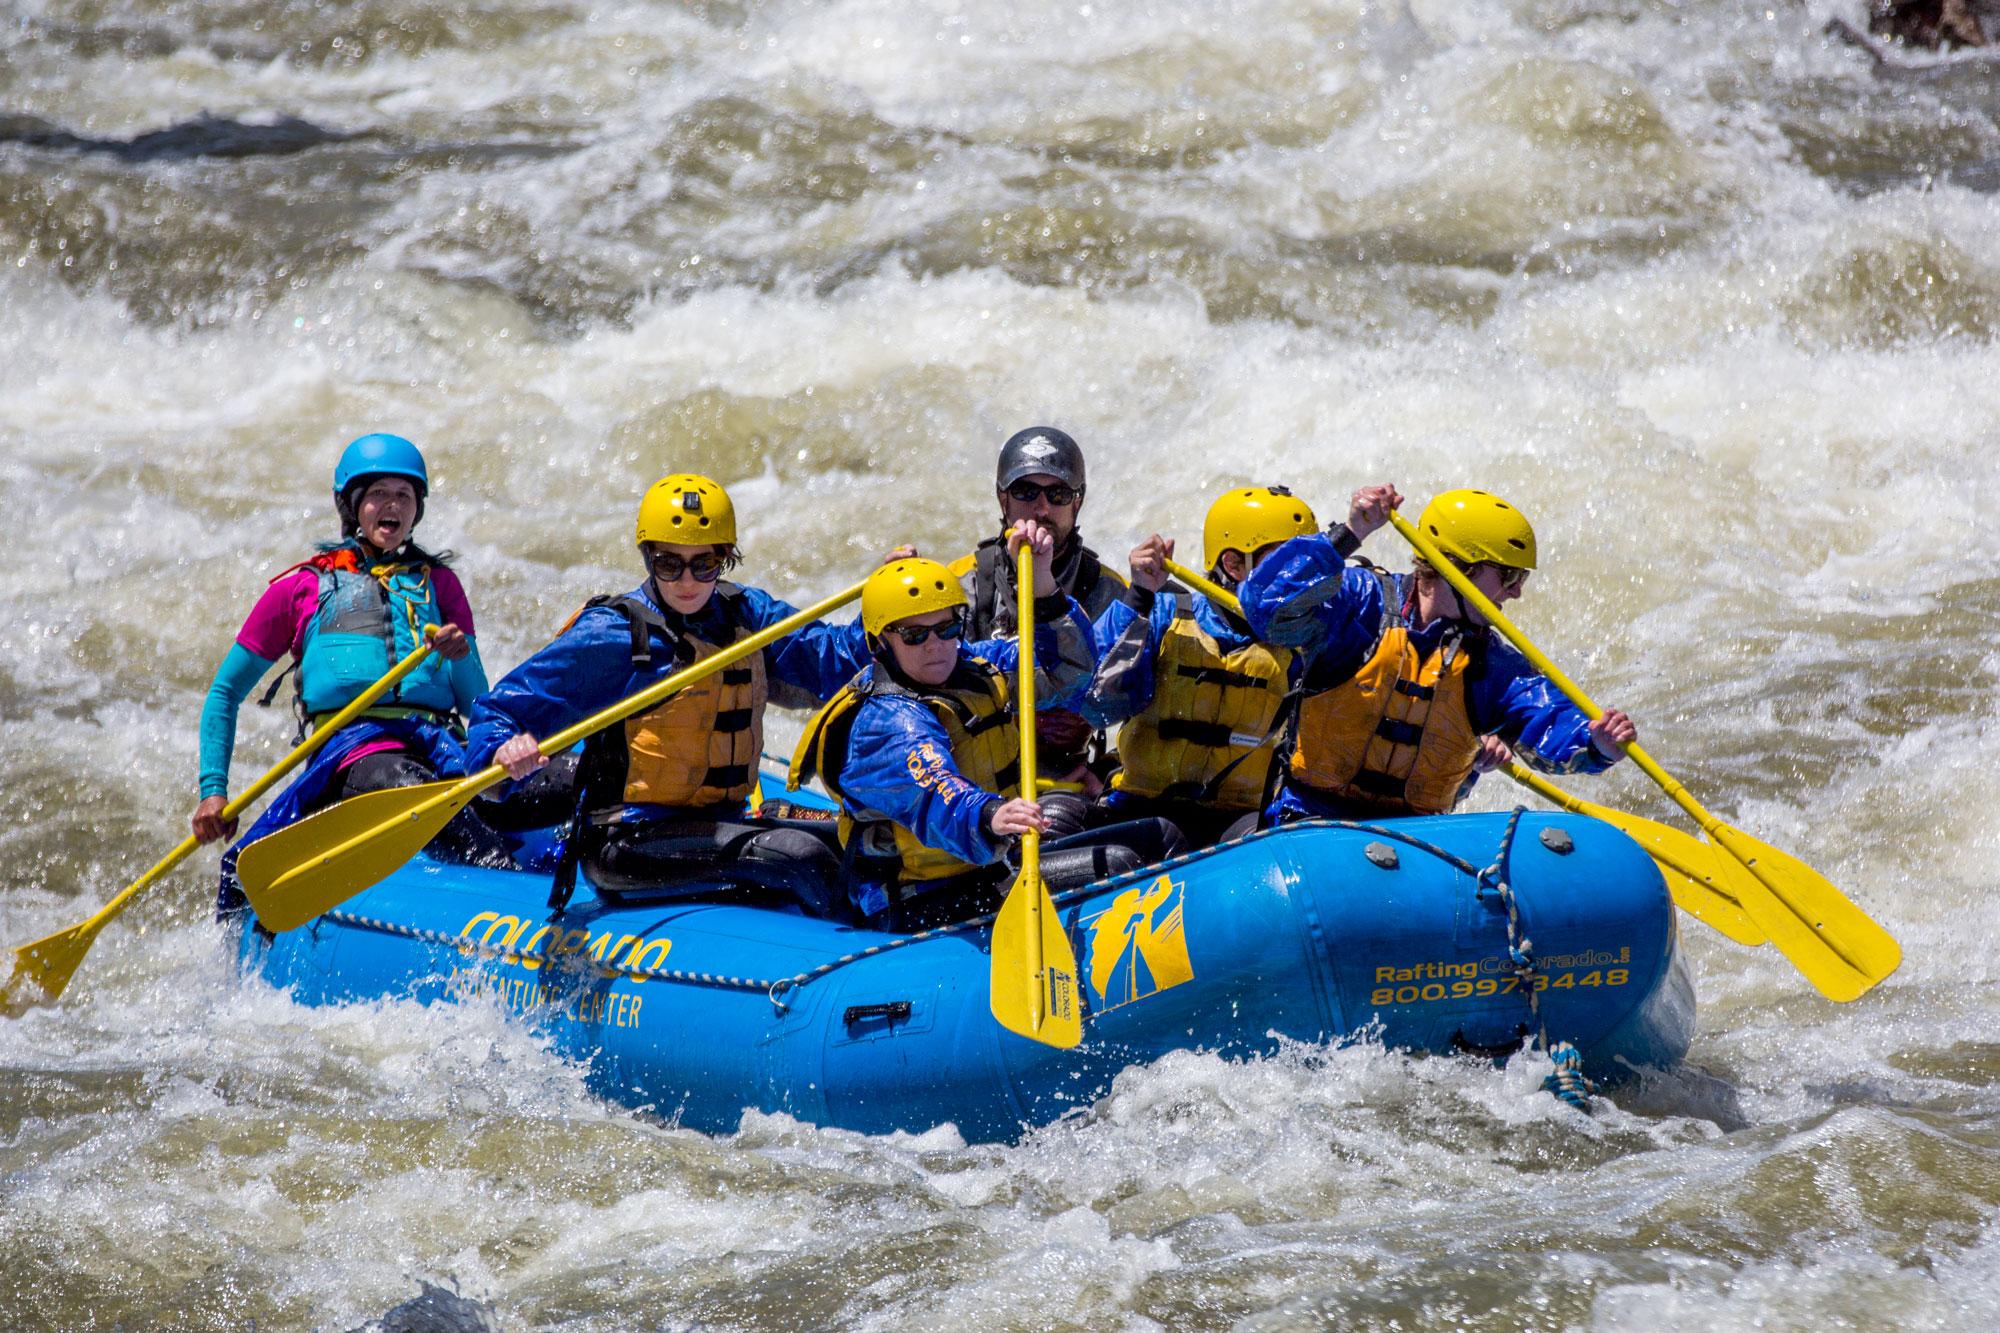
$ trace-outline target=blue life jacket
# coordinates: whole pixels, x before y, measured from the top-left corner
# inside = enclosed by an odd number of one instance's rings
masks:
[[[314,557],[300,566],[313,569],[320,580],[317,606],[303,633],[298,685],[303,711],[308,718],[319,718],[344,706],[424,641],[425,626],[444,624],[428,563],[365,564],[361,550],[350,542]],[[443,715],[452,714],[455,702],[449,663],[434,653],[377,705],[387,714],[416,710]]]

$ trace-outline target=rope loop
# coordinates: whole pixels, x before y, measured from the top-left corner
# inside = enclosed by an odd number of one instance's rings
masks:
[[[1580,1054],[1571,1043],[1563,1040],[1548,1050],[1555,1067],[1543,1082],[1544,1089],[1551,1092],[1565,1103],[1587,1114],[1592,1110],[1591,1094],[1595,1090],[1583,1070]]]

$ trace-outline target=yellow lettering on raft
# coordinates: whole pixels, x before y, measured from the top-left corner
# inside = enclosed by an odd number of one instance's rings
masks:
[[[672,946],[671,939],[664,937],[636,945],[629,957],[626,966],[626,974],[636,981],[643,981],[647,979],[638,973],[645,969],[663,964]],[[649,963],[647,955],[655,955]]]
[[[614,938],[609,930],[594,937],[585,928],[560,929],[543,923],[522,941],[530,923],[516,916],[489,911],[479,912],[462,927],[460,953],[471,954],[474,943],[505,952],[505,962],[517,964],[530,972],[539,970],[546,961],[586,952],[606,977],[624,975],[642,983],[645,970],[661,967],[671,950],[672,941],[666,937],[650,940],[628,933]]]

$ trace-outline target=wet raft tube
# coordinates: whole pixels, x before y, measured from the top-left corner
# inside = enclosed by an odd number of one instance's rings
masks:
[[[484,994],[543,1023],[558,1051],[584,1062],[602,1095],[707,1132],[730,1132],[748,1107],[874,1134],[954,1123],[969,1140],[1004,1140],[1097,1099],[1121,1069],[1190,1047],[1239,1056],[1272,1052],[1282,1038],[1317,1043],[1362,1031],[1394,1048],[1501,1055],[1531,1036],[1574,1043],[1595,1080],[1680,1061],[1691,1039],[1695,1009],[1669,898],[1655,866],[1631,840],[1606,824],[1565,814],[1471,814],[1362,826],[1315,822],[1267,832],[1064,896],[1059,905],[1082,969],[1083,1043],[1064,1052],[1009,1034],[989,1017],[986,925],[908,938],[743,906],[610,904],[582,885],[560,921],[550,922],[547,877],[416,861],[337,911],[271,941],[245,931],[244,959],[302,1003],[322,1004],[389,996],[434,1000]]]

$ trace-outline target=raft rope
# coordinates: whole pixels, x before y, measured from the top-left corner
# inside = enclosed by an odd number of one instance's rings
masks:
[[[1533,941],[1524,933],[1518,900],[1507,879],[1513,844],[1525,807],[1516,806],[1508,821],[1493,863],[1477,873],[1476,893],[1483,897],[1490,885],[1506,909],[1510,969],[1526,993],[1536,1039],[1554,1063],[1556,1069],[1544,1080],[1543,1088],[1587,1115],[1591,1109],[1592,1085],[1583,1072],[1580,1054],[1569,1041],[1551,1042],[1539,1003],[1539,988],[1535,985],[1538,969],[1533,956]]]
[[[512,949],[442,932],[335,910],[325,913],[322,920],[451,949],[460,954],[511,963],[533,963],[538,966],[571,964],[590,958],[582,952],[555,953]],[[665,969],[628,967],[593,962],[592,966],[606,978],[627,977],[636,980],[661,980],[726,989],[756,992],[766,990],[771,983],[755,979]]]
[[[1557,1067],[1543,1085],[1568,1104],[1588,1112],[1592,1088],[1575,1047],[1567,1041],[1550,1043],[1540,1008],[1532,941],[1523,935],[1519,904],[1506,877],[1513,843],[1525,807],[1514,808],[1492,864],[1482,870],[1460,856],[1401,829],[1375,824],[1315,818],[1284,825],[1285,829],[1320,827],[1365,832],[1431,855],[1474,879],[1476,893],[1495,892],[1507,910],[1509,964],[1526,992],[1538,1039]],[[866,947],[788,977],[771,980],[662,968],[636,968],[592,961],[591,965],[602,977],[664,982],[765,994],[779,1015],[789,1012],[795,992],[853,963],[932,939],[983,930],[997,918],[997,911]],[[337,910],[324,914],[322,920],[450,949],[462,955],[516,964],[580,965],[590,957],[585,953],[517,950],[428,929]],[[1279,829],[1261,829],[1238,838],[1051,896],[1058,909],[1123,885],[1164,874],[1238,845],[1276,833]]]
[[[765,993],[779,1014],[789,1012],[788,998],[801,988],[856,962],[931,939],[983,930],[997,918],[996,911],[907,936],[900,936],[842,956],[790,977],[768,980],[675,969],[623,967],[612,963],[593,963],[603,976]],[[321,920],[450,949],[464,955],[510,963],[561,964],[589,957],[581,953],[515,949],[415,926],[337,910],[325,913]],[[1275,833],[1278,829],[1262,829],[1224,843],[1200,849],[1105,880],[1051,895],[1058,909],[1102,892],[1171,871],[1229,848]],[[1283,826],[1287,829],[1322,827],[1361,831],[1401,843],[1436,857],[1475,879],[1483,874],[1476,866],[1453,853],[1402,830],[1384,826],[1326,819],[1310,819]]]

